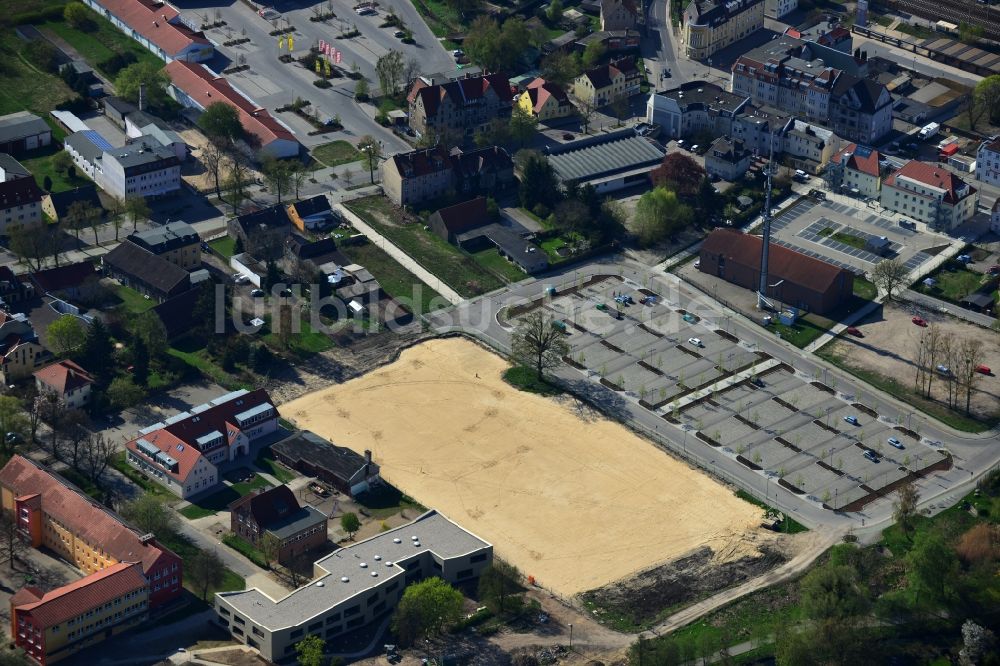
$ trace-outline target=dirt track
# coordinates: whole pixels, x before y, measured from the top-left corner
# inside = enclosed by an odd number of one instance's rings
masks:
[[[496,551],[546,587],[566,597],[602,585],[706,545],[730,559],[755,554],[758,542],[771,536],[757,528],[760,510],[736,498],[725,486],[671,458],[619,424],[606,419],[568,398],[557,401],[514,390],[500,379],[507,362],[467,340],[433,340],[403,352],[398,361],[347,383],[309,394],[282,406],[282,413],[298,425],[358,451],[372,449],[386,479],[427,506],[434,507],[495,545]]]

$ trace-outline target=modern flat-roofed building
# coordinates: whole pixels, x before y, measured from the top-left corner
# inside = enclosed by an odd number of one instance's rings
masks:
[[[552,149],[548,158],[560,182],[566,184],[570,183],[578,185],[590,184],[600,193],[613,191],[638,184],[647,183],[649,172],[661,164],[665,153],[662,147],[653,141],[635,135],[632,128],[625,130],[562,144]]]
[[[139,246],[146,250],[187,271],[199,268],[201,264],[200,236],[191,225],[185,222],[178,221],[131,234],[125,240]]]
[[[87,577],[47,592],[35,587],[24,587],[10,598],[11,632],[15,644],[29,657],[43,666],[57,662],[138,624],[147,618],[149,605],[149,586],[138,562],[119,562]]]
[[[704,60],[711,57],[717,52],[763,28],[765,0],[692,0],[683,12],[684,34],[683,44],[686,57],[693,60]]]
[[[120,198],[141,197],[161,197],[171,195],[180,190],[180,163],[172,149],[163,146],[157,141],[148,137],[141,137],[130,144],[120,148],[114,148],[104,151],[95,171],[95,182],[107,193]]]
[[[230,632],[234,639],[258,650],[265,659],[277,662],[295,655],[295,644],[312,634],[327,642],[387,616],[397,605],[407,585],[431,577],[438,577],[450,583],[472,582],[492,562],[493,546],[432,510],[409,523],[331,553],[314,563],[315,579],[280,599],[273,599],[257,588],[238,592],[218,593],[215,598],[216,621]]]
[[[705,132],[720,136],[731,134],[734,119],[749,103],[749,96],[731,93],[717,85],[706,81],[690,81],[675,88],[652,93],[647,103],[647,122],[659,124],[667,138],[687,138],[697,133]]]

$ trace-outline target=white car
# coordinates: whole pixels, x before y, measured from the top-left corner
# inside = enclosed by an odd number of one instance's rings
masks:
[[[692,337],[688,339],[688,343],[692,344],[694,346],[699,348],[703,347],[703,343],[702,342],[699,338],[696,337]]]
[[[259,15],[266,20],[275,20],[281,18],[281,14],[277,11],[272,8],[263,8],[258,11]]]
[[[455,49],[457,50],[453,50],[452,54],[454,58],[458,59],[464,57],[465,54],[463,50],[459,49]]]
[[[245,284],[249,282],[249,277],[244,274],[240,273],[235,273],[233,276],[234,283],[240,285]]]

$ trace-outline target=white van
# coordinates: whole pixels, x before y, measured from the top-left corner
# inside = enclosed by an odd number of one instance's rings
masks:
[[[794,179],[800,182],[804,183],[809,181],[810,177],[807,173],[801,170],[796,170],[794,173]]]

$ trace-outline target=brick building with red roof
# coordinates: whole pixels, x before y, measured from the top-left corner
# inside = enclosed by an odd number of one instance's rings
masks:
[[[853,272],[779,245],[772,245],[769,254],[768,274],[770,283],[778,286],[768,289],[766,296],[786,305],[822,314],[836,310],[853,296]],[[759,287],[762,238],[730,229],[716,229],[705,238],[700,251],[700,271],[754,291]]]
[[[80,650],[140,623],[148,617],[149,599],[149,587],[140,564],[135,562],[119,562],[77,581],[47,592],[34,587],[24,587],[10,598],[11,632],[14,642],[26,655],[44,666],[68,657]]]
[[[210,105],[217,102],[228,104],[238,111],[242,127],[250,139],[263,152],[275,158],[297,157],[301,146],[290,129],[215,72],[200,64],[176,60],[167,64],[165,70],[172,81],[168,91],[174,99],[185,106],[203,111]]]
[[[215,48],[202,32],[194,30],[183,22],[177,9],[159,0],[83,0],[85,4],[167,63],[176,60],[200,62],[212,59]]]
[[[180,558],[157,541],[154,535],[146,534],[126,523],[117,515],[47,468],[25,457],[16,454],[0,471],[0,497],[3,509],[15,512],[18,529],[32,547],[46,547],[89,575],[120,562],[139,562],[150,587],[150,606],[155,607],[176,599],[181,593],[182,569]]]

